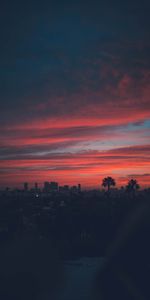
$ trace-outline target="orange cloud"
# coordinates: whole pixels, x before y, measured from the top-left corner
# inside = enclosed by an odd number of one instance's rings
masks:
[[[36,158],[29,157],[18,160],[19,159],[1,161],[0,164],[1,171],[0,178],[3,184],[9,180],[14,184],[23,182],[25,179],[33,183],[35,181],[43,182],[45,180],[56,180],[63,184],[67,183],[72,184],[80,182],[83,186],[98,186],[103,177],[107,175],[113,176],[117,180],[118,186],[124,183],[133,173],[133,169],[141,184],[145,186],[148,185],[149,176],[145,176],[144,174],[148,174],[150,166],[150,145],[143,145],[145,146],[124,147],[106,151],[89,151],[72,154],[70,153],[47,155]]]

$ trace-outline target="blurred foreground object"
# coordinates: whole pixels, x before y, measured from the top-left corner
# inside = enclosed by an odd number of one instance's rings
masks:
[[[94,292],[96,296],[96,299],[107,300],[113,299],[118,300],[146,300],[150,299],[150,202],[145,202],[145,203],[138,205],[134,211],[130,213],[126,221],[120,229],[115,239],[109,248],[106,256],[107,258],[103,266],[99,272],[97,276],[96,283],[94,283]]]
[[[49,297],[53,295],[58,288],[62,279],[62,270],[60,262],[56,254],[49,241],[45,239],[41,238],[26,238],[24,239],[15,241],[6,247],[1,249],[0,256],[0,299],[7,300],[19,300],[50,299]]]

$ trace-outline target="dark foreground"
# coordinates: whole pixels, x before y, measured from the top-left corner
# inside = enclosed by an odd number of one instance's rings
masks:
[[[122,190],[109,193],[93,191],[76,194],[66,195],[59,193],[54,193],[46,197],[31,195],[8,195],[1,193],[0,206],[0,241],[1,245],[0,260],[1,267],[0,272],[0,299],[6,300],[33,299],[57,299],[61,300],[88,299],[121,299],[125,300],[136,299],[150,299],[149,283],[150,273],[150,194],[150,190],[128,193]]]

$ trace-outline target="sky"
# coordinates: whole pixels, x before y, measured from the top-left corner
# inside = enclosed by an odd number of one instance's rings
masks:
[[[72,185],[80,183],[85,187],[99,187],[103,177],[110,176],[115,178],[118,186],[126,184],[132,178],[137,179],[140,185],[144,187],[149,186],[150,182],[150,17],[150,1],[106,1],[85,1],[81,0],[71,1],[64,0],[58,1],[10,1],[6,0],[0,7],[0,36],[1,40],[0,55],[0,187],[19,187],[27,180],[32,186],[35,181],[41,184],[45,181],[57,181],[61,184],[68,184]]]

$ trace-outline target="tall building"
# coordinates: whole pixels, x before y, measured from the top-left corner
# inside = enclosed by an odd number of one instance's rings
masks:
[[[78,192],[81,192],[81,184],[78,184]]]
[[[35,190],[38,190],[38,183],[36,181],[35,186]]]
[[[26,181],[24,184],[24,190],[27,191],[28,191],[28,183]]]
[[[49,183],[50,182],[44,182],[44,191],[47,192],[48,192],[50,188]]]

